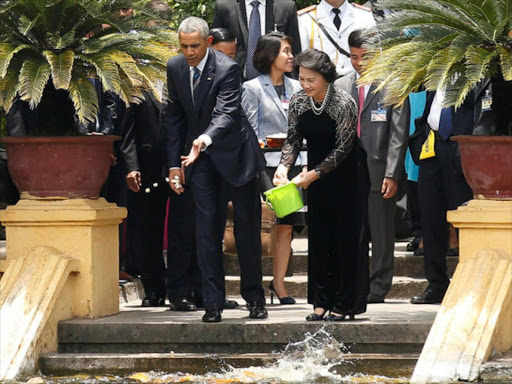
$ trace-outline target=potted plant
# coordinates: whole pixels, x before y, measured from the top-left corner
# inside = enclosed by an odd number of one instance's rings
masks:
[[[171,47],[176,37],[168,28],[168,14],[159,8],[159,0],[7,0],[0,3],[0,105],[7,113],[18,100],[26,102],[25,106],[37,111],[37,120],[31,134],[37,137],[13,137],[1,139],[6,146],[10,172],[23,197],[38,197],[91,198],[98,197],[99,191],[108,174],[114,136],[79,136],[78,126],[95,124],[98,113],[98,97],[97,84],[101,84],[103,92],[109,92],[127,105],[141,101],[143,91],[151,91],[157,99],[162,100],[162,93],[158,89],[166,80],[166,62],[176,51]]]
[[[361,81],[368,83],[377,82],[389,89],[387,103],[401,105],[411,92],[416,92],[423,86],[428,90],[446,89],[445,106],[460,106],[468,94],[479,82],[490,79],[492,86],[492,109],[496,118],[496,133],[492,136],[459,136],[454,138],[459,144],[464,174],[475,195],[490,198],[512,198],[512,116],[512,8],[509,0],[425,0],[421,1],[399,0],[379,0],[379,7],[393,11],[378,27],[379,43],[374,46],[367,57],[366,71]]]

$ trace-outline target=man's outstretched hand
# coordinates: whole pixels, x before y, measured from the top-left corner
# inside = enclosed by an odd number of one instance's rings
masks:
[[[182,156],[181,158],[183,167],[187,167],[195,162],[200,155],[205,145],[205,144],[201,139],[197,139],[193,141],[192,146],[190,153],[186,156]]]

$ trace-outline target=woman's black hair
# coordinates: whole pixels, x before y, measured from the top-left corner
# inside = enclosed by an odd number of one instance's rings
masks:
[[[236,42],[236,39],[234,35],[228,30],[224,28],[214,28],[209,31],[209,36],[213,37],[212,45],[222,42]]]
[[[280,52],[282,41],[287,41],[292,46],[292,39],[290,37],[278,32],[271,32],[271,33],[261,36],[257,44],[253,59],[254,68],[263,74],[269,74],[271,69],[272,64]]]
[[[332,62],[327,54],[323,52],[316,49],[307,49],[299,54],[296,59],[296,67],[303,67],[314,71],[320,74],[325,78],[328,83],[333,83],[338,77],[335,66]]]

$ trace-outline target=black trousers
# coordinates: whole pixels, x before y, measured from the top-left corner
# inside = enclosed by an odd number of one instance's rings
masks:
[[[422,236],[421,219],[421,212],[419,203],[418,186],[418,182],[407,180],[407,197],[408,221],[409,231],[415,236]]]
[[[195,207],[192,192],[189,185],[185,185],[185,192],[180,195],[171,192],[169,201],[168,234],[167,267],[166,283],[167,295],[170,301],[181,298],[190,298],[196,295],[201,296],[201,279],[197,259],[195,237]]]
[[[447,288],[450,281],[447,274],[446,255],[448,249],[449,227],[446,216],[448,210],[453,210],[474,196],[462,173],[458,153],[457,142],[435,140],[435,157],[420,161],[418,186],[419,192],[419,201],[421,213],[421,221],[423,233],[425,274],[431,289],[438,292],[444,292]]]
[[[135,261],[140,271],[142,283],[147,296],[153,293],[160,297],[165,297],[165,287],[164,283],[165,271],[165,266],[163,258],[163,240],[164,226],[166,211],[166,205],[169,194],[169,187],[165,182],[161,182],[158,187],[154,188],[148,193],[143,190],[136,193],[128,191],[127,246],[127,258]]]
[[[197,160],[188,185],[192,189],[195,206],[195,223],[196,245],[198,262],[202,277],[202,286],[203,304],[205,309],[222,308],[225,298],[225,287],[223,263],[222,243],[225,226],[227,202],[230,194],[233,200],[235,215],[235,233],[241,271],[241,295],[247,302],[264,304],[264,296],[261,284],[261,242],[260,238],[261,208],[259,201],[256,179],[244,186],[238,188],[230,187],[221,177],[207,154],[203,154]]]

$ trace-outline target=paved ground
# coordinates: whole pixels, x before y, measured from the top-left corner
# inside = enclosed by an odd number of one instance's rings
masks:
[[[390,324],[395,323],[432,323],[440,305],[413,305],[406,301],[396,300],[390,300],[383,304],[369,304],[367,312],[356,317],[356,321],[360,323]],[[138,301],[122,304],[118,315],[105,317],[97,320],[106,323],[132,323],[136,322],[145,323],[149,322],[168,323],[179,323],[200,321],[204,311],[200,310],[196,312],[178,312],[170,311],[166,308],[141,308]],[[237,309],[223,311],[223,321],[241,323],[245,322],[286,323],[305,322],[305,316],[312,312],[312,307],[303,299],[299,299],[297,304],[284,306],[267,304],[269,318],[265,320],[256,320],[248,318],[248,311],[242,306]],[[243,298],[229,297],[235,299],[241,304],[243,303]]]

